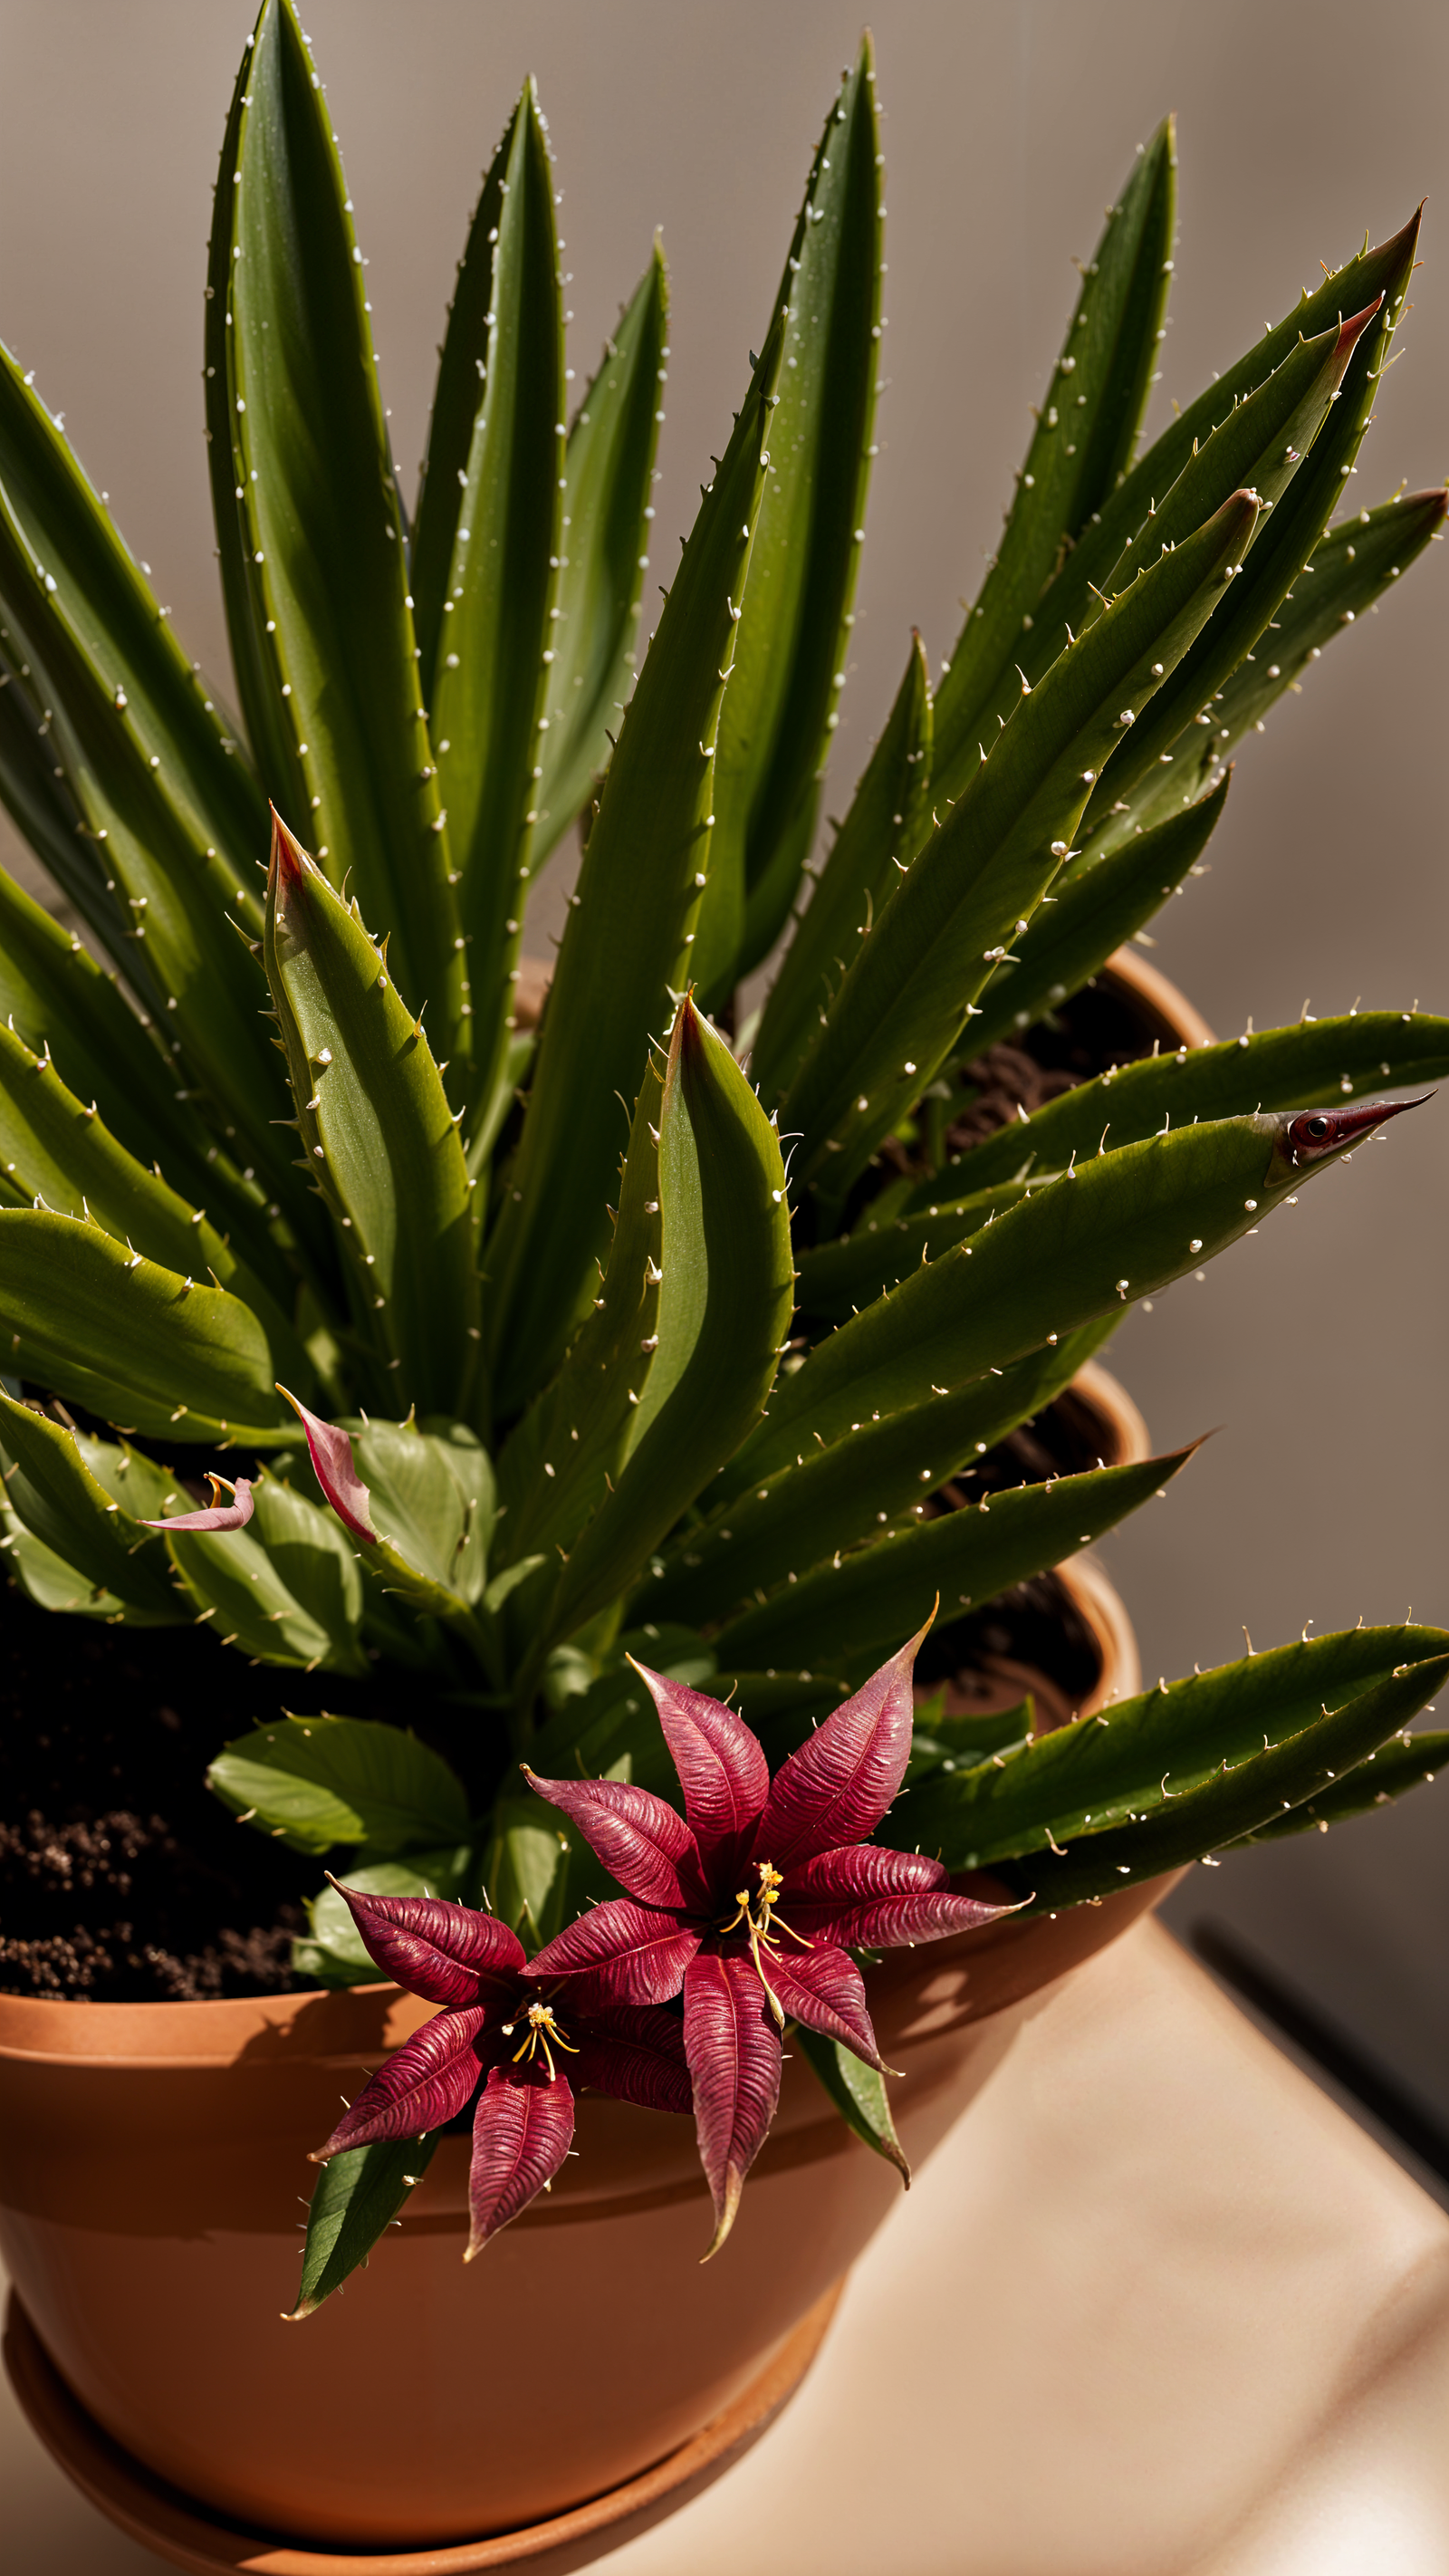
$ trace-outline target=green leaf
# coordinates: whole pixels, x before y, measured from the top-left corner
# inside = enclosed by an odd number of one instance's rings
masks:
[[[490,1834],[483,1851],[482,1877],[487,1909],[517,1932],[530,1955],[563,1927],[565,1897],[570,1877],[571,1838],[533,1793],[500,1797],[494,1804]]]
[[[98,1114],[67,1089],[49,1056],[34,1053],[10,1028],[0,1026],[0,1171],[17,1200],[97,1223],[120,1242],[184,1276],[203,1275],[248,1303],[262,1323],[278,1365],[309,1383],[311,1366],[286,1312],[241,1261],[201,1208],[194,1209],[119,1144]]]
[[[765,1101],[777,1099],[793,1077],[834,990],[893,887],[898,866],[909,862],[929,830],[932,747],[932,708],[926,658],[917,633],[893,708],[795,929],[766,1004],[751,1054],[752,1071]]]
[[[659,244],[612,337],[568,434],[564,499],[567,544],[559,570],[545,713],[549,725],[532,856],[534,873],[579,812],[609,758],[609,733],[622,713],[635,659],[633,648],[650,537],[649,505],[657,446],[668,322],[668,285],[662,251]]]
[[[1029,919],[1067,852],[1095,776],[1214,610],[1244,553],[1257,508],[1246,493],[1226,505],[1207,526],[1138,576],[1021,703],[946,819],[901,881],[841,986],[824,1028],[787,1094],[780,1123],[804,1133],[801,1176],[818,1182],[832,1205],[954,1048],[975,998],[1004,951],[1016,917]]]
[[[311,1936],[295,1938],[292,1947],[292,1972],[319,1984],[331,1987],[379,1982],[379,1969],[366,1951],[345,1900],[330,1885],[308,1902]],[[355,1889],[379,1895],[404,1896],[425,1895],[455,1900],[470,1892],[475,1852],[470,1842],[428,1851],[416,1851],[403,1858],[355,1863],[346,1870],[346,1884]]]
[[[79,1431],[73,1434],[78,1455],[89,1474],[123,1515],[139,1522],[154,1519],[184,1499],[173,1471],[136,1450],[127,1441],[113,1442]]]
[[[343,1844],[361,1846],[378,1857],[461,1841],[468,1829],[468,1805],[460,1780],[441,1757],[397,1725],[332,1716],[284,1717],[229,1743],[208,1768],[208,1785],[231,1809],[295,1849],[320,1856]]]
[[[943,1689],[936,1703],[918,1709],[906,1775],[907,1786],[938,1772],[970,1771],[1030,1742],[1035,1730],[1035,1700],[1030,1694],[1012,1708],[975,1715],[945,1713]]]
[[[280,1291],[286,1277],[262,1216],[260,1200],[216,1147],[188,1100],[176,1097],[180,1074],[168,1069],[149,1020],[140,1019],[78,941],[0,870],[0,1015],[37,1054],[52,1054],[65,1085],[83,1101],[97,1101],[117,1139],[143,1162],[163,1156],[173,1184],[196,1203],[221,1200],[229,1229],[244,1233],[248,1256]],[[0,692],[0,722],[10,699]]]
[[[1310,1830],[1327,1831],[1332,1826],[1384,1805],[1420,1785],[1433,1782],[1449,1754],[1449,1731],[1421,1730],[1382,1747],[1327,1788],[1240,1838],[1240,1847],[1275,1841]]]
[[[98,846],[86,828],[85,817],[69,787],[52,736],[53,708],[48,715],[29,691],[35,675],[23,657],[24,645],[0,625],[8,650],[0,656],[0,796],[18,831],[102,946],[114,944],[124,927],[111,894],[107,892]]]
[[[1188,1448],[1172,1455],[1011,1489],[938,1518],[887,1531],[876,1543],[814,1571],[726,1624],[714,1641],[721,1664],[847,1664],[890,1637],[907,1634],[931,1613],[933,1597],[941,1596],[948,1618],[1067,1558],[1112,1527],[1170,1481],[1194,1452]]]
[[[516,1427],[499,1460],[500,1491],[508,1516],[501,1535],[506,1555],[522,1557],[542,1548],[567,1550],[622,1465],[635,1408],[652,1363],[660,1283],[659,1128],[663,1098],[662,1076],[651,1058],[637,1101],[621,1180],[613,1240],[598,1296],[573,1340],[557,1376]]]
[[[1274,1156],[1284,1122],[1263,1116],[1184,1128],[1091,1160],[1049,1181],[978,1235],[912,1272],[901,1284],[810,1351],[800,1369],[780,1382],[763,1423],[721,1480],[725,1494],[741,1491],[818,1447],[852,1436],[852,1426],[954,1390],[1152,1292],[1246,1232],[1259,1212],[1279,1204],[1285,1184]]]
[[[1193,454],[1114,565],[1105,588],[1114,597],[1166,548],[1184,541],[1237,490],[1250,487],[1261,506],[1249,545],[1266,534],[1270,519],[1331,414],[1356,346],[1371,319],[1371,309],[1300,343],[1253,393],[1244,397]],[[1118,751],[1117,772],[1138,760],[1136,737]],[[1236,614],[1244,591],[1234,593]]]
[[[767,423],[782,344],[777,329],[763,354],[722,463],[708,489],[628,710],[589,838],[552,985],[519,1153],[505,1180],[501,1210],[485,1266],[491,1285],[491,1343],[497,1380],[519,1406],[553,1371],[567,1341],[591,1260],[607,1239],[606,1201],[619,1150],[618,1102],[637,1099],[650,1045],[672,1018],[670,997],[688,953],[707,860],[718,710],[733,657],[738,600],[759,504]]]
[[[194,852],[213,850],[229,886],[243,889],[233,907],[254,937],[260,929],[260,903],[249,874],[266,841],[266,809],[251,764],[176,640],[173,628],[63,434],[10,354],[0,348],[0,480],[7,512],[28,555],[41,568],[55,609],[76,639],[98,694],[109,700],[149,762],[155,755],[157,792],[179,819]]]
[[[900,1282],[926,1259],[936,1259],[1023,1201],[1032,1190],[1030,1180],[1005,1182],[963,1198],[934,1200],[923,1213],[895,1216],[865,1216],[850,1237],[818,1245],[800,1256],[797,1305],[804,1316],[842,1320]]]
[[[255,1486],[253,1519],[234,1533],[168,1533],[166,1545],[187,1594],[221,1640],[262,1662],[367,1675],[372,1671],[357,1636],[363,1612],[363,1587],[355,1549],[334,1517],[271,1476]]]
[[[551,163],[534,87],[529,80],[487,177],[454,293],[435,406],[436,456],[431,445],[420,500],[415,574],[421,666],[458,887],[458,916],[468,945],[477,1096],[489,1098],[513,1024],[512,985],[542,767],[542,738],[556,574],[563,547],[564,428],[563,319]]]
[[[1407,1627],[1353,1630],[1273,1650],[1146,1692],[1031,1741],[996,1765],[950,1776],[937,1775],[914,1792],[898,1821],[901,1835],[943,1855],[952,1867],[973,1867],[1114,1827],[1173,1806],[1227,1769],[1312,1731],[1326,1707],[1340,1707],[1405,1664],[1433,1654],[1438,1632]]]
[[[1258,643],[1226,680],[1203,721],[1179,735],[1159,783],[1144,778],[1130,802],[1132,827],[1143,826],[1159,813],[1197,797],[1216,774],[1234,744],[1252,730],[1262,730],[1268,712],[1284,692],[1297,689],[1301,676],[1329,642],[1364,614],[1409,567],[1441,528],[1449,498],[1441,489],[1401,497],[1332,528],[1322,537]]]
[[[1304,296],[1289,315],[1172,422],[1098,508],[1032,611],[1033,627],[1019,636],[1014,661],[959,749],[968,775],[976,736],[983,737],[998,713],[1006,719],[1015,701],[1021,675],[1034,687],[1093,613],[1094,594],[1109,586],[1115,565],[1196,455],[1233,414],[1301,345],[1386,296],[1382,325],[1398,320],[1414,256],[1420,217],[1417,211],[1400,235],[1350,261],[1311,296]],[[1378,362],[1370,353],[1381,324],[1359,342],[1338,410],[1349,420],[1354,386],[1362,382],[1360,371]],[[1323,441],[1340,433],[1321,433],[1313,468],[1343,463]],[[941,721],[938,704],[938,780],[946,783],[940,752]],[[1315,481],[1299,473],[1298,484],[1311,492]]]
[[[795,2024],[790,2035],[790,2048],[802,2054],[849,2128],[863,2143],[895,2166],[908,2189],[911,2177],[909,2165],[895,2130],[884,2077],[839,2042]]]
[[[939,1394],[879,1421],[863,1418],[852,1436],[789,1462],[721,1503],[672,1543],[661,1573],[638,1598],[658,1618],[716,1618],[735,1605],[878,1535],[887,1520],[914,1515],[917,1504],[1058,1394],[1116,1324],[1109,1318],[963,1388]]]
[[[210,1094],[227,1142],[243,1137],[248,1159],[280,1175],[286,1161],[270,1121],[283,1104],[275,1063],[257,1014],[263,989],[239,958],[237,928],[257,907],[235,868],[198,842],[184,813],[167,799],[145,743],[99,681],[80,636],[74,632],[19,538],[0,497],[0,587],[6,625],[31,669],[31,694],[47,712],[55,761],[103,861],[105,905],[87,904],[87,918],[152,1019],[172,1035],[192,1082]]]
[[[9,1368],[113,1421],[155,1437],[273,1447],[290,1435],[274,1385],[275,1363],[262,1326],[247,1306],[224,1290],[199,1285],[124,1248],[98,1226],[43,1210],[0,1210],[0,1354]]]
[[[398,1423],[355,1417],[330,1427],[347,1434],[361,1486],[360,1521],[347,1524],[360,1538],[356,1559],[370,1588],[363,1615],[364,1630],[388,1657],[424,1669],[450,1670],[446,1654],[426,1623],[439,1622],[464,1640],[492,1680],[498,1679],[498,1659],[486,1585],[487,1553],[496,1511],[491,1463],[470,1427],[439,1417]],[[286,1463],[321,1504],[325,1498],[310,1463],[293,1453]],[[412,1616],[398,1616],[392,1601],[404,1602]]]
[[[1186,1864],[1251,1833],[1278,1814],[1315,1798],[1405,1726],[1449,1676],[1449,1654],[1443,1653],[1443,1632],[1410,1631],[1420,1649],[1391,1674],[1283,1742],[1252,1754],[1203,1787],[1117,1830],[1093,1833],[1037,1869],[1036,1911],[1061,1909]],[[1440,1644],[1440,1654],[1419,1659],[1431,1641]]]
[[[359,1320],[383,1358],[388,1400],[432,1411],[469,1409],[477,1376],[481,1309],[474,1254],[472,1182],[436,1061],[421,1026],[398,992],[387,956],[374,947],[354,906],[349,907],[295,841],[278,827],[269,882],[265,961],[285,1051],[306,1165],[342,1230]]]
[[[268,795],[316,849],[335,885],[347,881],[366,918],[392,939],[392,971],[415,1012],[428,1003],[444,1055],[459,1056],[467,1042],[466,979],[440,799],[421,696],[407,578],[405,531],[376,376],[365,276],[330,115],[290,0],[267,0],[243,58],[217,180],[206,321],[207,413],[213,498],[233,656],[246,717]]]
[[[110,1596],[134,1624],[175,1625],[184,1617],[169,1579],[163,1549],[141,1521],[160,1509],[160,1497],[175,1493],[170,1477],[129,1451],[114,1452],[130,1466],[128,1509],[122,1509],[93,1472],[72,1430],[0,1391],[0,1455],[4,1461],[5,1499],[21,1524],[90,1586]]]
[[[371,1494],[376,1523],[419,1573],[470,1606],[483,1596],[495,1511],[495,1485],[491,1460],[468,1425],[427,1417],[422,1425],[383,1421],[348,1423],[355,1459]]]
[[[1005,673],[1013,676],[1045,588],[1070,549],[1118,488],[1136,441],[1161,338],[1172,260],[1176,203],[1175,130],[1169,117],[1140,156],[1097,244],[1043,405],[996,557],[942,673],[937,708],[937,774],[943,795],[958,794],[975,756],[980,721]]]
[[[1213,632],[1199,637],[1113,765],[1112,786],[1099,780],[1083,821],[1084,836],[1097,830],[1146,781],[1155,797],[1164,758],[1202,715],[1209,720],[1199,731],[1211,731],[1211,701],[1261,637],[1314,552],[1342,494],[1370,418],[1379,374],[1387,356],[1393,325],[1387,305],[1365,327],[1343,324],[1324,380],[1342,377],[1335,401],[1301,465],[1295,462],[1313,426],[1306,415],[1287,424],[1285,449],[1291,478],[1284,489],[1283,471],[1263,477],[1265,508],[1257,545]],[[1305,362],[1316,343],[1306,343],[1298,362]],[[1258,399],[1243,405],[1239,417],[1254,411]],[[1185,486],[1196,472],[1196,462],[1181,478]],[[1292,360],[1278,372],[1286,378],[1294,371]]]
[[[843,681],[870,468],[879,343],[881,251],[880,154],[870,39],[866,38],[831,110],[812,168],[772,314],[772,330],[784,326],[784,357],[770,434],[769,470],[747,579],[735,669],[720,721],[713,832],[694,963],[706,1009],[726,1001],[736,981],[768,952],[789,914],[813,833],[816,802]]]
[[[1013,1039],[1087,982],[1117,947],[1126,943],[1180,885],[1200,857],[1222,813],[1230,780],[1225,776],[1198,803],[1127,840],[1121,849],[1077,873],[1040,907],[1026,933],[1013,940],[1014,960],[1002,964],[986,989],[980,1019],[970,1022],[968,1043],[977,1057],[1001,1041]]]
[[[726,1046],[685,998],[676,1015],[661,1115],[659,1173],[662,1244],[656,1351],[636,1409],[623,1471],[569,1555],[548,1621],[549,1638],[565,1637],[627,1586],[678,1516],[757,1419],[773,1379],[792,1304],[793,1278],[784,1174],[778,1138]]]
[[[90,1618],[110,1624],[151,1624],[144,1614],[132,1614],[125,1603],[109,1591],[88,1584],[81,1573],[28,1531],[0,1496],[0,1550],[10,1573],[28,1598],[47,1611]]]
[[[1158,1134],[1168,1118],[1178,1127],[1234,1115],[1248,1108],[1281,1111],[1370,1096],[1390,1086],[1442,1079],[1449,1071],[1449,1017],[1379,1011],[1316,1021],[1125,1064],[1043,1105],[1029,1117],[984,1139],[959,1160],[959,1177],[977,1189],[1019,1172],[1027,1161],[1037,1171],[1061,1170],[1074,1155],[1095,1157],[1105,1132],[1112,1153]]]
[[[368,2257],[426,2169],[441,2133],[433,2131],[411,2141],[381,2141],[334,2155],[321,2171],[311,2201],[297,2303],[286,2321],[300,2321],[311,2315]]]

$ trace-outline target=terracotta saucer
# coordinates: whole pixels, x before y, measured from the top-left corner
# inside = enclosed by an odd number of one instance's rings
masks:
[[[668,2458],[604,2495],[526,2529],[454,2545],[376,2555],[296,2545],[235,2524],[152,2476],[107,2436],[76,2400],[51,2363],[13,2290],[6,2313],[3,2350],[7,2372],[28,2422],[50,2453],[92,2503],[131,2538],[194,2576],[473,2576],[475,2572],[527,2566],[535,2576],[567,2576],[666,2517],[714,2481],[759,2438],[794,2393],[821,2345],[844,2286],[841,2281],[806,2315],[761,2374],[736,2400]]]

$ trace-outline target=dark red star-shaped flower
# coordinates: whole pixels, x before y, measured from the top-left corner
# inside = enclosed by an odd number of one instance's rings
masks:
[[[443,1900],[382,1897],[339,1886],[370,1955],[384,1974],[409,1991],[442,2007],[374,2074],[312,2162],[380,2140],[417,2138],[461,2113],[477,2092],[469,2189],[470,2233],[465,2259],[470,2259],[558,2173],[573,2140],[575,2089],[588,2086],[649,2108],[686,2113],[692,2097],[680,2021],[666,2011],[628,2006],[558,2016],[514,1932],[489,1914]]]
[[[571,1818],[627,1894],[584,1913],[534,1958],[532,1973],[591,2006],[657,2006],[684,1992],[684,2033],[701,2154],[717,2213],[713,2253],[733,2223],[745,2176],[769,2128],[779,2098],[782,2030],[788,2018],[839,2041],[876,2069],[882,2067],[859,1970],[847,1950],[911,1945],[982,1924],[1010,1908],[952,1892],[940,1862],[866,1843],[900,1791],[912,1739],[912,1663],[924,1629],[825,1721],[771,1778],[762,1746],[740,1717],[719,1701],[636,1666],[653,1697],[682,1788],[686,1817],[653,1793],[622,1782],[529,1779],[538,1791]]]

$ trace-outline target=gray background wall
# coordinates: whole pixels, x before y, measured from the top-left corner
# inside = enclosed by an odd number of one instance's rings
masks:
[[[1352,499],[1439,480],[1448,461],[1449,243],[1443,236],[1449,15],[1432,0],[1217,0],[880,0],[874,14],[889,170],[886,391],[852,672],[837,746],[835,797],[849,793],[917,622],[939,657],[980,574],[1076,284],[1068,254],[1089,257],[1104,203],[1164,109],[1179,112],[1182,232],[1157,406],[1193,393],[1320,273],[1431,194],[1423,271]],[[765,321],[804,169],[835,78],[857,40],[859,0],[310,0],[306,18],[347,157],[400,462],[418,459],[444,302],[478,179],[525,72],[537,72],[556,150],[579,377],[662,225],[675,289],[656,563],[667,571]],[[1307,1192],[1300,1208],[1126,1325],[1110,1356],[1164,1443],[1221,1424],[1189,1476],[1107,1548],[1155,1675],[1293,1635],[1305,1622],[1443,1616],[1446,1373],[1441,1326],[1449,1099]],[[65,423],[197,658],[226,670],[206,494],[199,377],[204,244],[216,150],[252,0],[7,0],[0,17],[0,327]],[[1363,620],[1245,755],[1209,875],[1172,909],[1154,955],[1223,1033],[1329,1009],[1445,1002],[1444,653],[1449,552],[1434,551],[1378,618]],[[1449,2107],[1433,1942],[1444,1956],[1442,1829],[1429,1799],[1340,1835],[1232,1864],[1211,1895],[1373,2037],[1408,2050]]]

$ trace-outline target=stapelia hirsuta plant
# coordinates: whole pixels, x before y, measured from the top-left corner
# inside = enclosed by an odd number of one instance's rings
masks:
[[[717,2214],[712,2254],[732,2228],[745,2179],[776,2113],[786,2020],[835,2041],[884,2075],[859,1969],[848,1951],[906,1946],[985,1924],[1012,1906],[951,1890],[946,1869],[934,1858],[868,1844],[900,1792],[913,1739],[912,1669],[923,1628],[786,1759],[772,1781],[763,1748],[743,1719],[720,1701],[635,1664],[653,1699],[683,1793],[685,1817],[661,1797],[627,1782],[529,1779],[535,1789],[570,1818],[626,1893],[583,1914],[534,1959],[533,1974],[562,1982],[591,2006],[659,2005],[680,1994],[701,2156]]]
[[[1168,119],[1123,176],[1054,351],[998,544],[955,637],[913,635],[854,777],[839,766],[880,387],[886,164],[868,39],[830,99],[768,309],[658,617],[645,603],[671,322],[658,245],[572,413],[552,148],[532,83],[507,117],[450,290],[422,477],[409,511],[393,456],[361,243],[331,106],[292,0],[261,0],[221,147],[205,310],[206,436],[238,716],[201,677],[24,361],[0,349],[0,799],[86,930],[72,934],[0,869],[0,1554],[34,1604],[119,1629],[199,1625],[247,1663],[323,1679],[219,1748],[207,1778],[248,1832],[306,1856],[316,1891],[287,1972],[314,1986],[370,1980],[379,1962],[322,1866],[371,1899],[485,1903],[533,1964],[513,1993],[588,2008],[583,1956],[626,1908],[661,1927],[657,1955],[614,1967],[630,1993],[684,1995],[705,2153],[725,2220],[779,2078],[779,2015],[855,2133],[899,2161],[851,1949],[966,1921],[942,1873],[997,1872],[1030,1914],[1056,1914],[1215,1854],[1360,1815],[1433,1775],[1449,1737],[1407,1732],[1449,1666],[1449,1635],[1407,1622],[1298,1640],[1040,1729],[1032,1714],[921,1712],[898,1805],[909,1712],[897,1681],[848,1795],[829,1770],[881,1663],[941,1599],[940,1672],[977,1664],[985,1616],[1169,1487],[1191,1449],[1019,1482],[1025,1440],[1130,1313],[1264,1228],[1449,1066],[1449,1018],[1384,1005],[1169,1050],[1096,988],[1111,959],[1200,876],[1243,752],[1443,533],[1445,490],[1350,496],[1417,262],[1419,218],[1351,257],[1145,437],[1175,263],[1177,143]],[[330,2293],[390,2224],[429,2149],[385,2133],[334,2155],[315,2192],[299,2313]],[[539,873],[578,833],[584,845],[541,1018],[522,946]],[[489,2018],[501,2089],[574,2082],[569,2050]],[[518,1766],[567,1778],[586,1841],[521,1784]],[[671,1785],[643,1664],[685,1780],[688,1825],[644,1796]],[[230,1493],[182,1490],[186,1458],[242,1471]]]
[[[470,2232],[464,2260],[470,2260],[557,2174],[573,2142],[575,2087],[591,2087],[652,2109],[683,2113],[691,2104],[680,2022],[663,2011],[623,2007],[556,2015],[540,1960],[530,1964],[514,1932],[487,1913],[436,1899],[389,1899],[335,1883],[375,1964],[404,1989],[442,2007],[372,2078],[312,2160],[316,2162],[380,2142],[422,2140],[475,2102],[469,2190]]]

